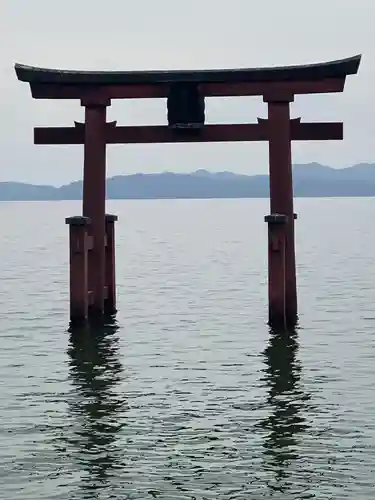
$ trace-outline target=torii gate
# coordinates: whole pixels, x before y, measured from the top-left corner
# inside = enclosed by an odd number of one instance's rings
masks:
[[[293,192],[291,150],[291,140],[341,140],[343,136],[343,123],[302,123],[300,118],[290,119],[290,105],[295,95],[304,94],[343,92],[346,76],[358,73],[361,55],[342,60],[301,66],[225,70],[112,72],[108,71],[71,71],[39,68],[16,64],[15,69],[18,79],[30,84],[32,97],[38,99],[78,99],[85,108],[85,124],[76,122],[74,127],[38,127],[34,129],[34,144],[84,144],[83,215],[67,218],[66,223],[70,225],[70,317],[73,324],[116,312],[114,223],[118,216],[105,214],[106,182],[106,144],[197,142],[265,141],[269,142],[270,214],[265,217],[269,230],[268,260],[269,292],[269,323],[278,326],[293,326],[297,320],[297,296],[295,254]],[[205,125],[205,96],[262,96],[268,107],[268,119],[258,119],[257,123],[213,125]],[[113,99],[139,99],[144,98],[167,98],[168,126],[117,126],[116,122],[106,122],[106,109]]]

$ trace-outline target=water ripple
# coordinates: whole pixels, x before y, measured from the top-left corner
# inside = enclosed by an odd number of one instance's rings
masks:
[[[373,256],[372,200],[355,200],[298,200],[297,244],[301,316],[299,329],[284,335],[266,328],[266,229],[262,221],[267,209],[267,200],[243,200],[111,202],[109,209],[121,216],[117,231],[119,314],[116,322],[100,327],[67,332],[68,251],[64,217],[79,210],[77,202],[21,204],[0,204],[3,220],[12,221],[0,245],[0,271],[5,285],[0,291],[0,332],[2,337],[0,403],[0,474],[4,499],[116,499],[231,500],[271,498],[276,499],[372,499],[375,486],[375,404],[373,396],[374,364]],[[45,226],[36,239],[29,231],[42,212]],[[347,231],[345,212],[352,222],[351,232]]]

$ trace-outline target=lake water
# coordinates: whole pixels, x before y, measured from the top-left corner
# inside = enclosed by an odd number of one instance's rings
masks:
[[[371,199],[297,199],[297,252],[300,317],[299,331],[285,336],[270,333],[267,327],[267,290],[266,279],[267,229],[262,217],[268,212],[268,200],[230,200],[110,201],[108,210],[119,215],[117,234],[118,323],[96,331],[68,334],[68,230],[63,218],[80,213],[79,202],[0,203],[2,234],[0,245],[0,331],[2,347],[0,353],[0,497],[6,499],[160,499],[180,500],[299,499],[375,499],[375,201]]]

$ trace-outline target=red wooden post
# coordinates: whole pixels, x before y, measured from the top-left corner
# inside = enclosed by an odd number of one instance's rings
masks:
[[[91,293],[90,308],[90,315],[99,316],[104,314],[105,290],[105,209],[106,187],[106,107],[110,105],[110,99],[101,100],[92,98],[80,101],[85,108],[84,166],[83,187],[83,215],[91,219],[90,232],[92,239],[92,248],[89,253],[88,268],[89,289]]]
[[[115,262],[115,223],[118,219],[117,215],[106,214],[105,218],[106,228],[106,259],[105,263],[106,273],[106,288],[105,313],[109,315],[116,313],[116,285]]]
[[[271,214],[282,214],[287,216],[285,242],[286,316],[288,324],[292,325],[296,323],[297,319],[297,296],[294,229],[293,188],[291,151],[291,133],[290,104],[293,100],[293,96],[289,95],[276,99],[264,98],[268,105],[269,143],[270,200]]]
[[[286,269],[285,265],[286,261],[285,247],[286,225],[288,221],[288,217],[282,214],[272,214],[265,217],[265,221],[268,223],[268,284],[269,306],[269,325],[278,328],[284,328],[287,326],[286,307]]]
[[[85,323],[88,317],[88,229],[91,222],[89,218],[80,216],[66,218],[66,222],[69,226],[70,232],[70,314],[71,325],[75,325]]]

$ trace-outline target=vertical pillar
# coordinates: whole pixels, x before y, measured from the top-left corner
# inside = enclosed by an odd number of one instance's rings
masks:
[[[90,218],[79,216],[66,218],[66,222],[69,226],[70,232],[69,242],[70,250],[70,319],[72,325],[77,325],[85,323],[88,317],[88,230],[90,222]]]
[[[85,132],[84,155],[83,196],[83,215],[91,219],[90,232],[92,239],[92,248],[89,253],[88,262],[88,274],[89,286],[91,297],[89,315],[100,316],[104,314],[105,288],[105,209],[106,187],[106,107],[110,105],[110,99],[97,99],[91,98],[82,100],[81,104],[85,107]]]
[[[286,317],[288,324],[293,325],[297,322],[297,296],[295,250],[294,221],[292,168],[291,147],[290,104],[293,100],[293,95],[286,95],[275,98],[264,97],[264,99],[268,104],[269,161],[270,187],[270,202],[271,214],[282,214],[287,216],[285,232],[285,264],[286,308]]]
[[[288,220],[287,216],[282,214],[272,214],[265,217],[265,220],[268,224],[268,286],[269,308],[269,325],[278,328],[285,328],[287,325],[286,310],[286,287],[285,248],[286,224]]]
[[[105,302],[105,314],[112,315],[116,313],[116,286],[115,263],[115,223],[118,219],[117,215],[106,214],[105,218],[106,230],[106,256],[105,260],[106,278],[106,290],[107,290]]]

